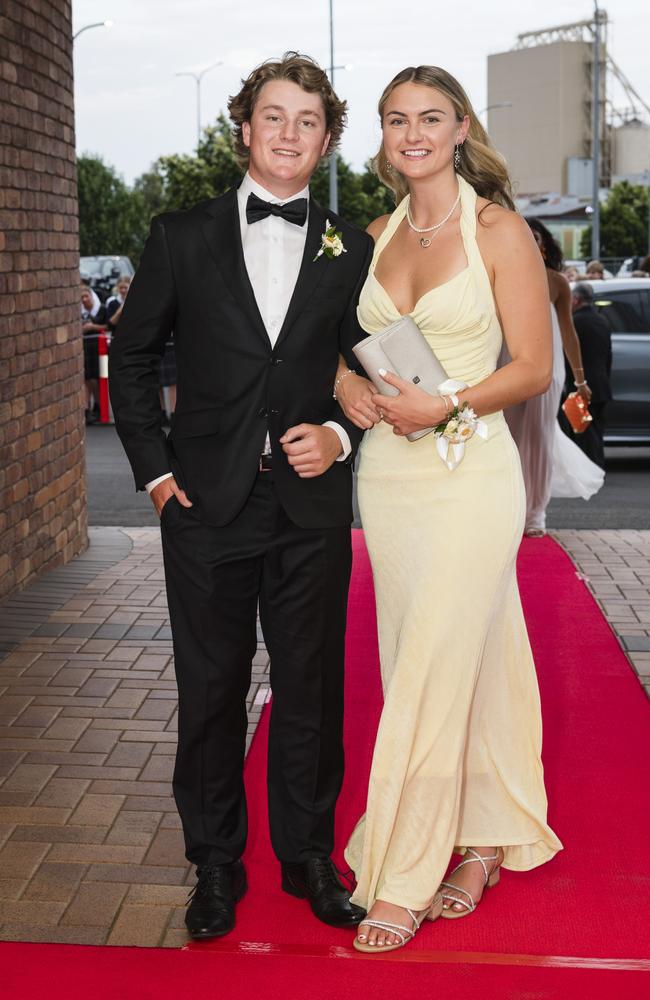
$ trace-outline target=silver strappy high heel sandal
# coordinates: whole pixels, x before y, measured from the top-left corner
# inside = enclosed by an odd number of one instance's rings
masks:
[[[470,892],[447,881],[442,881],[441,888],[445,887],[463,895],[466,899],[457,897],[449,893],[441,892],[443,901],[451,901],[451,906],[442,910],[442,917],[448,919],[457,919],[473,913],[477,906]],[[497,884],[500,878],[500,868],[503,862],[503,850],[498,847],[496,855],[484,857],[471,848],[466,848],[467,853],[472,855],[472,858],[466,858],[452,871],[451,876],[466,864],[478,862],[482,865],[485,878],[484,888],[492,887]],[[453,905],[459,903],[466,909],[458,911],[450,909]],[[489,872],[486,862],[497,861],[497,865]]]
[[[361,952],[372,954],[380,954],[402,948],[414,938],[424,920],[434,921],[442,914],[443,898],[440,893],[436,893],[430,908],[424,912],[418,917],[412,909],[405,908],[413,923],[411,928],[391,922],[371,919],[365,919],[360,922],[359,927],[363,925],[385,931],[400,938],[397,943],[379,946],[360,941],[356,936],[353,942],[354,948]]]

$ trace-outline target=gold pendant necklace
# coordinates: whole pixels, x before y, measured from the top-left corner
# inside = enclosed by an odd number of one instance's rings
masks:
[[[406,217],[409,227],[415,232],[419,234],[424,233],[432,233],[432,237],[421,237],[419,241],[422,248],[426,248],[430,246],[432,241],[441,229],[451,217],[460,201],[461,195],[460,184],[459,186],[458,195],[449,212],[442,221],[429,227],[419,228],[414,225],[410,215],[410,197],[406,209]]]

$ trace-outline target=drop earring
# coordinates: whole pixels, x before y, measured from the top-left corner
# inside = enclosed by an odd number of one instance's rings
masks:
[[[392,174],[393,170],[393,168],[391,164],[387,159],[386,161],[386,171],[388,174]]]
[[[456,144],[455,148],[454,159],[454,166],[456,171],[458,171],[460,164],[460,145]]]

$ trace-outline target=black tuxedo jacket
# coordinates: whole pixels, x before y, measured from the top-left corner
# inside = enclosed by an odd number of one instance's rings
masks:
[[[612,361],[611,332],[606,321],[592,305],[579,307],[573,314],[573,321],[580,343],[585,377],[592,392],[593,403],[605,402],[612,399],[610,380]],[[572,374],[569,384],[572,385]]]
[[[351,462],[336,462],[320,477],[301,480],[288,463],[278,440],[291,425],[336,420],[347,430],[355,453],[362,434],[346,417],[331,396],[339,352],[353,365],[352,346],[365,336],[356,319],[357,300],[372,256],[372,238],[310,201],[305,250],[296,286],[276,346],[272,348],[258,309],[245,266],[241,241],[236,189],[184,212],[166,213],[154,219],[138,270],[134,277],[110,351],[110,393],[117,430],[131,464],[137,488],[171,470],[207,524],[226,525],[236,517],[251,491],[268,427],[273,454],[273,475],[281,502],[292,520],[306,529],[339,526],[352,522]],[[160,424],[158,367],[166,341],[173,330],[177,363],[177,405],[168,439]],[[328,217],[342,232],[346,253],[331,259],[324,255],[315,260]]]

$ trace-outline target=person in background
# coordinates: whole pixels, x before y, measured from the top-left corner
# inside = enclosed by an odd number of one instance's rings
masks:
[[[571,282],[577,280],[579,273],[578,269],[574,265],[570,265],[563,268],[563,273],[567,281]]]
[[[594,307],[594,294],[592,286],[587,282],[580,282],[573,287],[571,302],[574,324],[584,361],[585,375],[591,389],[590,412],[592,416],[592,422],[588,430],[575,436],[574,440],[588,457],[602,469],[605,468],[604,446],[605,412],[607,404],[612,397],[610,380],[612,363],[611,334],[607,323]]]
[[[105,305],[106,313],[106,324],[110,333],[114,333],[121,317],[124,304],[131,282],[131,277],[127,275],[121,275],[118,280],[115,287],[113,296],[108,299]]]
[[[96,291],[92,288],[90,276],[87,273],[82,271],[81,274],[81,283],[83,287],[87,287],[91,296],[93,304],[93,312],[97,310],[103,303]]]
[[[598,260],[593,260],[588,263],[584,276],[592,280],[602,280],[614,277],[610,271],[606,270],[602,262]]]
[[[571,289],[562,272],[562,250],[547,228],[538,219],[530,218],[528,222],[545,264],[550,302],[553,333],[553,375],[551,384],[546,392],[506,410],[506,417],[510,430],[519,450],[526,491],[526,515],[525,534],[530,537],[542,537],[546,532],[546,510],[551,498],[557,435],[562,433],[556,420],[565,378],[565,354],[571,367],[575,388],[588,404],[592,394],[585,378],[579,341],[571,319]],[[567,448],[572,443],[568,439],[557,443],[572,453],[563,464],[570,470],[582,457],[577,449]],[[587,491],[590,496],[602,485],[602,478],[595,468],[595,488]],[[579,491],[573,495],[584,496],[584,492]]]
[[[85,421],[87,425],[97,422],[99,415],[99,398],[98,394],[99,362],[97,335],[99,331],[105,328],[105,311],[95,293],[86,285],[82,281],[81,288],[81,316],[84,354]]]

